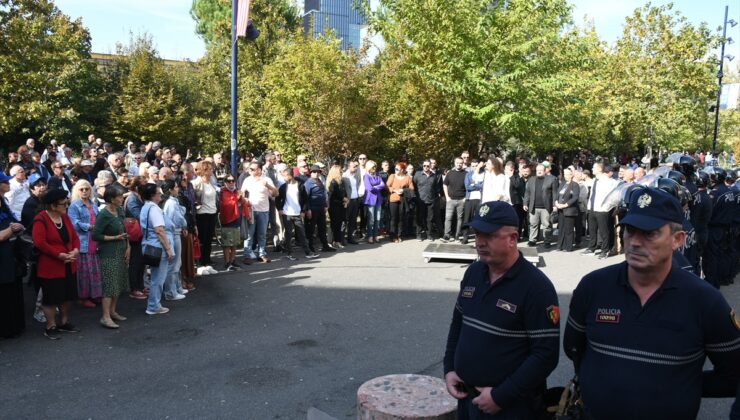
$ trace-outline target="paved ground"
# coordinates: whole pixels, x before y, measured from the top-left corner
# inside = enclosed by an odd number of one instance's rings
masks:
[[[359,245],[317,260],[283,261],[254,265],[241,272],[203,277],[186,300],[168,303],[170,314],[152,317],[144,315],[144,302],[124,298],[119,312],[129,317],[116,332],[98,326],[99,312],[75,307],[73,317],[82,332],[52,343],[42,336],[41,325],[29,319],[29,329],[21,339],[0,341],[0,417],[12,419],[62,418],[69,419],[105,418],[188,419],[204,418],[243,419],[304,419],[311,406],[340,419],[355,417],[355,391],[365,380],[391,373],[418,373],[441,376],[441,360],[458,284],[466,265],[452,262],[424,262],[420,255],[425,243],[408,241],[401,244]],[[618,262],[619,256],[603,261],[573,253],[543,252],[544,270],[557,286],[565,320],[571,292],[583,274],[606,264]],[[731,400],[704,400],[700,419],[726,418]],[[549,384],[564,384],[572,374],[571,363],[563,356]],[[722,289],[733,306],[740,307],[740,285]]]

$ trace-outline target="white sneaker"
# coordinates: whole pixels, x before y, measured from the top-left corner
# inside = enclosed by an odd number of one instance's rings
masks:
[[[35,311],[33,316],[36,321],[40,323],[46,323],[46,317],[43,311],[40,308]]]
[[[149,315],[165,314],[169,312],[169,309],[165,307],[160,307],[159,309],[152,311],[148,310],[144,311]]]
[[[211,274],[206,267],[205,267],[202,266],[197,268],[197,274],[201,276]]]
[[[185,295],[189,292],[187,289],[182,289],[177,291],[179,292],[177,293]]]
[[[218,274],[219,272],[211,266],[207,266],[206,268],[210,275],[211,274]]]
[[[166,297],[165,299],[168,301],[175,301],[185,299],[186,297],[185,295],[177,293],[174,297]]]

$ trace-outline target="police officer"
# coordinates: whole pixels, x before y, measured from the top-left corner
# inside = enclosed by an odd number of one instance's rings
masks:
[[[713,191],[715,195],[712,215],[709,224],[709,231],[707,247],[704,256],[704,269],[706,280],[717,287],[730,284],[733,278],[737,257],[735,244],[736,240],[737,228],[740,224],[740,195],[725,185],[725,176],[721,176],[722,184],[717,185]]]
[[[709,175],[704,172],[698,172],[696,179],[696,183],[697,191],[694,195],[694,200],[691,212],[691,222],[694,227],[696,235],[696,254],[699,258],[693,261],[695,269],[694,270],[697,275],[701,274],[701,260],[707,246],[708,236],[708,226],[712,212],[712,202],[707,192],[707,188],[709,185]]]
[[[740,322],[719,291],[672,263],[672,254],[684,241],[682,209],[676,198],[659,189],[648,188],[632,195],[628,214],[621,223],[625,228],[625,262],[594,271],[583,278],[573,293],[565,332],[564,349],[567,356],[573,360],[580,382],[584,408],[588,418],[601,419],[695,419],[698,412],[702,395],[702,370],[706,355],[710,358],[718,375],[737,379],[740,375]]]
[[[541,397],[546,388],[546,378],[557,366],[559,354],[559,315],[558,298],[552,283],[540,270],[525,260],[517,248],[519,222],[515,208],[504,202],[496,201],[482,204],[469,225],[475,232],[475,246],[480,259],[468,267],[462,280],[449,332],[444,360],[444,372],[448,392],[458,400],[457,419],[533,419],[539,416],[542,404]]]

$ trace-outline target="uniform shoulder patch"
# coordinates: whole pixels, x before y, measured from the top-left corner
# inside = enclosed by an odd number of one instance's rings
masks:
[[[556,305],[551,305],[546,309],[548,317],[553,324],[553,325],[557,325],[560,319],[560,311],[558,306]]]
[[[472,298],[474,294],[475,288],[475,287],[470,286],[466,286],[463,290],[461,294],[462,297],[467,298]]]
[[[730,317],[732,322],[736,329],[740,330],[740,319],[738,319],[736,312],[733,308],[730,313]]]

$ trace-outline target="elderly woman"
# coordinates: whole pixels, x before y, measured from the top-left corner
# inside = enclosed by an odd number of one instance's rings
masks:
[[[67,199],[65,191],[56,189],[46,193],[43,200],[46,210],[38,214],[34,220],[34,226],[32,234],[35,247],[39,251],[37,275],[40,281],[43,296],[42,305],[46,319],[45,336],[53,340],[60,339],[60,332],[80,332],[69,321],[69,313],[71,302],[77,299],[77,288],[76,275],[80,244],[79,237],[71,219],[66,213]],[[58,308],[60,313],[60,323],[56,323],[56,312]]]
[[[574,248],[575,226],[575,221],[579,213],[578,203],[580,192],[580,188],[577,182],[574,181],[574,174],[571,169],[567,168],[563,172],[564,178],[558,191],[558,198],[554,206],[558,209],[559,220],[558,249],[567,252],[572,252]]]
[[[166,217],[172,221],[173,229],[173,248],[175,256],[173,260],[170,264],[164,286],[165,300],[179,300],[184,299],[187,292],[183,287],[180,273],[182,254],[182,242],[183,232],[187,235],[187,222],[185,218],[185,208],[181,206],[177,198],[180,191],[179,185],[174,180],[168,179],[162,182],[163,201],[164,201],[163,211]]]
[[[195,193],[196,205],[196,217],[199,239],[201,247],[201,257],[199,262],[201,266],[209,266],[212,264],[211,257],[211,249],[212,243],[215,233],[216,222],[218,206],[217,201],[218,192],[211,182],[211,178],[213,174],[213,163],[206,161],[200,161],[196,168],[196,174],[199,176],[191,182]]]
[[[31,226],[32,222],[35,217],[42,209],[42,197],[46,191],[47,185],[45,179],[38,174],[32,174],[29,178],[29,187],[31,195],[24,204],[21,213],[21,224],[28,230]]]
[[[0,337],[6,338],[17,337],[22,333],[25,327],[24,316],[24,304],[22,280],[21,276],[16,273],[16,264],[14,248],[14,239],[23,229],[23,225],[17,222],[4,196],[10,189],[9,182],[11,178],[0,173],[0,263],[2,267],[0,271]]]
[[[142,300],[147,298],[145,291],[144,279],[145,267],[142,260],[141,246],[142,240],[133,238],[128,238],[130,249],[130,256],[128,268],[129,278],[130,298]],[[146,185],[146,178],[142,176],[138,176],[131,179],[129,186],[129,194],[124,203],[124,207],[125,223],[134,223],[139,221],[141,209],[144,204],[139,192],[142,185]]]
[[[386,186],[381,177],[376,172],[377,165],[374,161],[370,160],[365,164],[366,173],[363,178],[365,190],[365,196],[364,203],[367,209],[367,239],[370,244],[378,242],[378,232],[383,201],[382,193]]]
[[[395,173],[389,176],[386,183],[387,187],[390,192],[389,199],[390,203],[389,207],[391,215],[391,219],[389,232],[391,239],[394,243],[398,243],[402,242],[401,235],[406,222],[404,214],[405,191],[413,191],[414,187],[410,176],[406,174],[407,165],[403,162],[398,162],[395,166]]]
[[[140,222],[143,232],[142,253],[146,255],[146,247],[161,248],[161,257],[158,266],[151,266],[151,285],[148,297],[146,313],[150,315],[164,314],[170,312],[168,308],[161,306],[161,301],[163,286],[169,271],[169,267],[175,257],[173,240],[174,227],[172,223],[159,207],[162,197],[159,187],[155,184],[148,183],[140,188],[140,194],[144,202],[140,215]]]
[[[70,205],[68,211],[68,215],[79,238],[79,261],[77,261],[77,275],[78,293],[80,304],[86,308],[95,308],[96,304],[92,300],[99,300],[102,296],[100,269],[97,254],[97,244],[92,238],[92,229],[99,211],[98,206],[93,202],[90,184],[85,180],[79,180],[73,187]]]
[[[109,185],[104,192],[105,207],[99,213],[96,219],[93,231],[93,239],[99,244],[98,251],[102,276],[102,288],[103,292],[101,325],[106,328],[113,329],[119,328],[115,321],[126,321],[125,317],[116,312],[119,294],[129,291],[129,286],[127,265],[130,257],[130,251],[124,226],[122,209],[124,189],[114,185]]]

